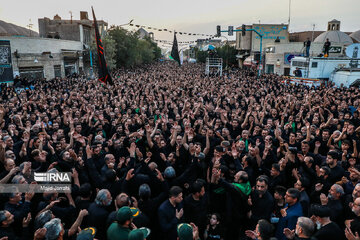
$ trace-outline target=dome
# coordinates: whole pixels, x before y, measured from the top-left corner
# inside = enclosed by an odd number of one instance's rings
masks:
[[[339,31],[328,31],[319,35],[314,41],[315,42],[321,43],[325,42],[327,38],[328,38],[331,43],[342,43],[346,45],[349,45],[353,43],[353,41],[350,36],[343,32]]]
[[[21,36],[30,36],[30,31],[32,37],[38,37],[38,33],[30,30],[23,27],[18,26],[10,23],[5,22],[0,20],[0,36],[15,36],[13,35]]]
[[[359,30],[355,32],[354,31],[351,35],[350,33],[350,37],[351,37],[358,41],[359,43],[360,41],[360,30]]]

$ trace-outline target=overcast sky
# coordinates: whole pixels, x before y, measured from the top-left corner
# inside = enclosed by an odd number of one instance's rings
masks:
[[[0,5],[0,20],[16,24],[25,27],[29,24],[29,19],[34,24],[32,30],[38,31],[38,18],[48,17],[52,19],[54,15],[58,14],[64,19],[70,19],[70,10],[73,14],[73,19],[80,19],[80,11],[88,11],[91,20],[91,6],[94,7],[97,19],[102,19],[111,24],[117,25],[126,23],[133,18],[135,24],[161,28],[173,29],[180,31],[193,33],[216,34],[216,25],[221,25],[224,30],[228,25],[232,25],[236,28],[242,24],[260,23],[287,23],[289,15],[289,0],[182,0],[178,1],[170,0],[133,0],[129,1],[113,0],[30,0],[12,0]],[[291,15],[290,32],[312,30],[312,25],[315,24],[315,30],[326,30],[328,20],[337,19],[341,21],[341,30],[350,32],[360,30],[360,0],[291,0]],[[155,32],[155,39],[172,39],[172,34]],[[186,37],[178,35],[178,41],[196,40],[197,36]]]

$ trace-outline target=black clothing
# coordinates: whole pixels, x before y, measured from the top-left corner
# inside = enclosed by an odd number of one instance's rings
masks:
[[[339,226],[335,223],[334,222],[330,222],[330,223],[320,228],[313,236],[314,237],[318,240],[340,240],[345,239],[344,231],[341,230]]]
[[[271,216],[273,207],[274,207],[274,199],[272,195],[267,191],[260,199],[259,194],[256,190],[251,193],[251,198],[252,202],[251,211],[252,212],[251,219],[252,224],[257,224],[258,220],[263,219],[270,221]]]
[[[199,200],[195,200],[192,196],[192,194],[191,194],[184,199],[184,221],[188,223],[193,222],[199,229],[199,233],[201,237],[206,227],[207,215],[207,209],[208,195],[206,194],[200,199]]]
[[[87,217],[87,220],[88,226],[93,226],[97,229],[96,238],[101,239],[106,239],[106,232],[107,230],[106,225],[109,212],[107,208],[99,205],[94,202],[92,203],[91,203],[88,210],[89,214]]]

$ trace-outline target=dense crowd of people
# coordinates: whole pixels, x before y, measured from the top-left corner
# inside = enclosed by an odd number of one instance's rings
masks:
[[[0,98],[0,184],[36,184],[33,173],[46,172],[71,172],[71,192],[61,193],[54,190],[42,193],[16,191],[0,194],[0,240],[25,239],[83,239],[116,240],[139,239],[189,240],[286,239],[350,240],[359,239],[360,227],[360,169],[359,165],[360,91],[354,88],[342,89],[325,86],[315,88],[284,83],[281,76],[265,74],[258,78],[251,70],[233,70],[221,76],[204,76],[204,66],[197,64],[185,64],[179,68],[174,62],[162,62],[130,70],[119,70],[112,73],[115,85],[106,86],[95,80],[87,80],[84,76],[33,82],[31,88],[2,87]]]

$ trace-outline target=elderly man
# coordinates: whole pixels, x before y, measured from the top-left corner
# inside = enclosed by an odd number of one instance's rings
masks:
[[[287,239],[298,239],[305,240],[309,239],[310,240],[312,235],[313,235],[315,229],[315,225],[311,219],[306,217],[299,217],[295,228],[294,230],[290,230],[289,228],[285,228],[284,231],[284,235],[285,235]]]
[[[322,205],[326,205],[327,206],[332,210],[331,213],[331,220],[335,222],[341,227],[343,226],[344,219],[343,212],[343,207],[342,203],[341,198],[344,194],[344,190],[343,189],[340,185],[336,184],[333,184],[330,189],[327,197],[323,192],[320,196],[320,200]]]
[[[91,203],[88,210],[89,214],[87,219],[88,221],[88,225],[97,228],[96,238],[103,239],[107,238],[106,237],[106,224],[109,213],[110,215],[109,206],[110,206],[112,202],[112,198],[110,193],[107,189],[103,189],[98,192],[94,203]]]
[[[356,199],[360,197],[360,183],[357,183],[352,192],[352,194],[348,194],[345,196],[344,205],[344,215],[346,220],[352,220],[355,216],[353,211],[352,210],[353,204]]]
[[[23,219],[27,217],[30,212],[31,202],[32,197],[33,199],[34,193],[25,193],[24,202],[22,199],[22,195],[15,186],[13,192],[8,194],[9,199],[7,203],[5,204],[4,209],[8,211],[12,214],[14,215],[14,229],[20,231],[22,225]]]
[[[45,239],[58,240],[62,240],[64,235],[65,231],[62,224],[60,219],[58,218],[54,218],[48,222],[44,225],[44,227],[46,230],[46,232]]]
[[[350,224],[346,224],[348,225],[347,227],[351,226],[350,227],[351,231],[353,234],[360,234],[360,197],[359,197],[355,199],[352,205],[352,212],[354,213],[355,217],[353,220],[351,220]]]

